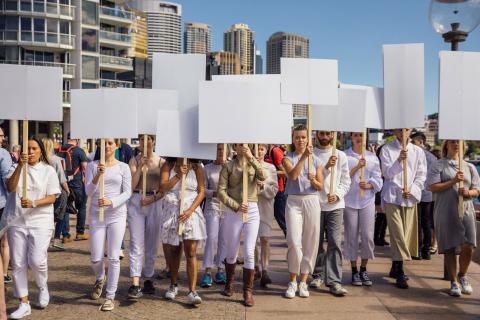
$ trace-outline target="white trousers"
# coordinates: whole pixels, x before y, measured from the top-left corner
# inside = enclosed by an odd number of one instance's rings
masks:
[[[96,280],[102,280],[105,276],[104,252],[105,242],[108,241],[107,247],[108,265],[108,271],[106,289],[106,298],[110,299],[114,299],[118,284],[120,272],[120,261],[119,257],[122,241],[125,233],[126,223],[126,217],[113,220],[107,223],[103,222],[96,222],[90,225],[90,244],[92,268],[95,274]]]
[[[222,215],[215,212],[206,211],[204,215],[206,220],[207,239],[206,240],[204,255],[203,266],[204,269],[208,268],[212,268],[215,266],[218,268],[224,268],[225,250],[224,219]]]
[[[260,219],[257,203],[255,202],[249,202],[249,208],[247,221],[243,222],[243,214],[227,210],[224,217],[224,223],[226,250],[226,259],[227,263],[232,264],[236,263],[238,252],[240,245],[240,239],[243,231],[244,243],[243,247],[244,265],[244,269],[254,269],[255,261],[254,255],[257,236],[258,234]]]
[[[373,203],[362,209],[355,209],[346,207],[344,211],[344,234],[345,238],[343,251],[344,257],[350,261],[356,261],[359,256],[362,260],[370,259],[374,259],[374,238],[375,216],[375,204]],[[360,256],[359,253],[359,246],[360,248]]]
[[[8,238],[10,250],[10,262],[11,262],[14,287],[14,297],[19,298],[28,296],[28,266],[32,270],[36,284],[38,288],[43,288],[47,287],[48,273],[48,258],[47,253],[53,230],[36,228],[9,227],[8,232]]]
[[[318,195],[289,195],[287,199],[285,217],[287,229],[287,241],[288,249],[287,253],[288,269],[290,273],[297,274],[308,274],[313,272],[318,251],[320,232],[320,207]]]
[[[142,267],[144,260],[144,275],[147,279],[153,277],[158,248],[158,234],[160,230],[160,224],[159,220],[160,212],[159,212],[161,203],[158,201],[146,207],[141,207],[140,203],[142,196],[134,193],[129,202],[127,218],[130,232],[129,253],[129,263],[130,277],[141,277],[142,271]]]

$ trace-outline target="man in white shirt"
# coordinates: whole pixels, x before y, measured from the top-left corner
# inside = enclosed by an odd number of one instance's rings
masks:
[[[330,287],[330,292],[335,295],[344,296],[348,291],[341,286],[342,276],[342,243],[343,217],[345,205],[344,198],[348,191],[351,183],[347,158],[344,152],[337,150],[337,155],[332,157],[332,143],[333,137],[332,132],[322,131],[318,131],[316,136],[319,143],[319,147],[314,149],[314,153],[320,160],[324,166],[323,174],[324,178],[324,188],[320,195],[321,216],[320,243],[315,267],[313,275],[314,279],[309,286],[315,288],[319,288],[323,282]],[[329,194],[330,190],[330,176],[332,167],[334,167],[334,183],[333,194]],[[323,245],[325,231],[327,234],[327,251],[324,250]]]
[[[402,149],[403,134],[402,129],[395,129],[394,133],[397,139],[392,142],[387,144],[382,148],[380,155],[382,172],[385,179],[382,194],[382,198],[384,205],[390,234],[390,238],[392,258],[392,268],[390,272],[390,277],[396,278],[396,287],[404,289],[408,289],[408,277],[404,274],[403,265],[403,261],[410,260],[412,256],[418,256],[418,236],[417,213],[417,204],[421,199],[427,172],[427,165],[424,151],[420,148],[408,142],[405,150]],[[407,189],[404,189],[403,172],[402,160],[406,160],[407,168]],[[410,135],[411,129],[406,129],[406,138]]]

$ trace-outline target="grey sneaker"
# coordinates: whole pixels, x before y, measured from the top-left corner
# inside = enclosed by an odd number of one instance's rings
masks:
[[[338,296],[344,296],[349,292],[344,288],[343,288],[341,284],[337,283],[336,283],[331,286],[330,287],[330,291],[333,295]]]
[[[287,290],[285,294],[285,297],[289,299],[291,299],[295,297],[298,289],[298,284],[295,282],[289,282]]]
[[[104,285],[106,281],[106,280],[105,276],[103,279],[99,280],[96,281],[92,292],[91,295],[91,299],[93,300],[97,300],[101,297]]]
[[[165,294],[165,298],[168,300],[174,300],[176,297],[178,293],[178,287],[175,285],[170,285],[170,286],[166,293]]]
[[[189,305],[196,305],[201,304],[202,300],[200,296],[196,293],[198,292],[190,292],[187,297]]]
[[[352,274],[352,280],[351,284],[354,286],[362,286],[362,281],[360,277],[360,274],[357,272]]]
[[[324,283],[323,279],[320,277],[316,278],[314,278],[310,283],[310,285],[309,283],[310,288],[317,288],[315,289],[321,288]]]
[[[461,295],[461,290],[457,282],[452,282],[451,285],[451,287],[449,291],[449,295],[455,297],[460,297]]]
[[[461,289],[461,293],[464,294],[470,295],[473,293],[473,289],[467,277],[465,276],[461,277],[459,277],[459,280]]]

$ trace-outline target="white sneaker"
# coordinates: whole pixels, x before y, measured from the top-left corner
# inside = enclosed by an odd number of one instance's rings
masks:
[[[466,276],[462,276],[464,277],[459,277],[459,280],[461,289],[461,293],[464,294],[470,295],[473,293],[473,289],[469,281]]]
[[[50,298],[48,288],[46,287],[39,289],[38,303],[38,307],[42,309],[46,308],[48,306]]]
[[[305,298],[309,297],[309,295],[308,286],[306,282],[300,282],[298,287],[299,291],[299,296]]]
[[[11,319],[21,319],[31,314],[31,307],[29,303],[20,303],[20,304],[17,310],[10,314],[8,318]]]
[[[191,292],[187,295],[188,303],[191,305],[196,305],[201,304],[202,300],[200,296],[196,293],[198,292]]]
[[[285,294],[285,297],[291,299],[295,297],[298,289],[298,284],[295,282],[289,282],[287,290]]]
[[[174,285],[170,285],[170,286],[166,293],[165,294],[165,298],[169,300],[174,300],[176,297],[178,293],[178,287]]]
[[[460,297],[461,295],[461,291],[459,286],[457,282],[452,282],[451,285],[451,287],[449,291],[449,295],[455,297]]]
[[[310,288],[317,288],[315,289],[321,288],[324,283],[323,279],[320,277],[316,278],[314,278],[310,283]]]

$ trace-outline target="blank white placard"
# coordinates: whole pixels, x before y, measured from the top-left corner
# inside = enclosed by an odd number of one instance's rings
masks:
[[[71,109],[71,137],[79,139],[114,138],[135,138],[138,136],[137,125],[137,94],[135,89],[126,89],[116,88],[114,89],[86,89],[72,90]]]
[[[281,99],[283,103],[294,104],[338,105],[338,60],[319,59],[291,58],[281,58]]]
[[[208,144],[198,143],[198,108],[194,108],[177,110],[158,110],[155,153],[164,157],[174,157],[215,160],[217,144]]]
[[[333,131],[356,132],[363,132],[365,128],[366,102],[366,95],[367,91],[364,89],[340,88],[339,91],[339,106],[312,106],[312,130]]]
[[[176,54],[154,53],[153,57],[152,78],[152,89],[159,89],[176,90],[179,94],[179,108],[190,108],[198,106],[198,82],[206,80],[206,55],[202,54]]]
[[[20,65],[0,64],[0,97],[1,101],[0,118],[4,119],[42,121],[63,121],[63,110],[62,93],[63,83],[62,76],[63,72],[61,67],[44,67]]]
[[[157,111],[161,109],[178,109],[178,92],[173,90],[147,89],[133,89],[137,92],[138,112],[138,134],[148,134],[152,135],[156,134],[157,116]]]
[[[392,129],[424,127],[424,44],[395,44],[393,45],[383,45],[384,72],[385,129]]]
[[[475,140],[480,140],[480,130],[479,126],[480,112],[480,52],[458,52],[442,51],[440,54],[440,79],[439,102],[439,139],[446,139]]]
[[[366,90],[365,119],[365,128],[383,129],[384,123],[384,95],[383,88],[369,86],[346,84],[341,83],[341,88],[351,89]]]
[[[280,90],[279,83],[270,77],[266,77],[261,81],[257,76],[257,80],[247,81],[205,81],[200,84],[200,126],[199,141],[203,143],[263,143],[282,144],[291,142],[291,128],[293,124],[292,106],[280,104]]]

